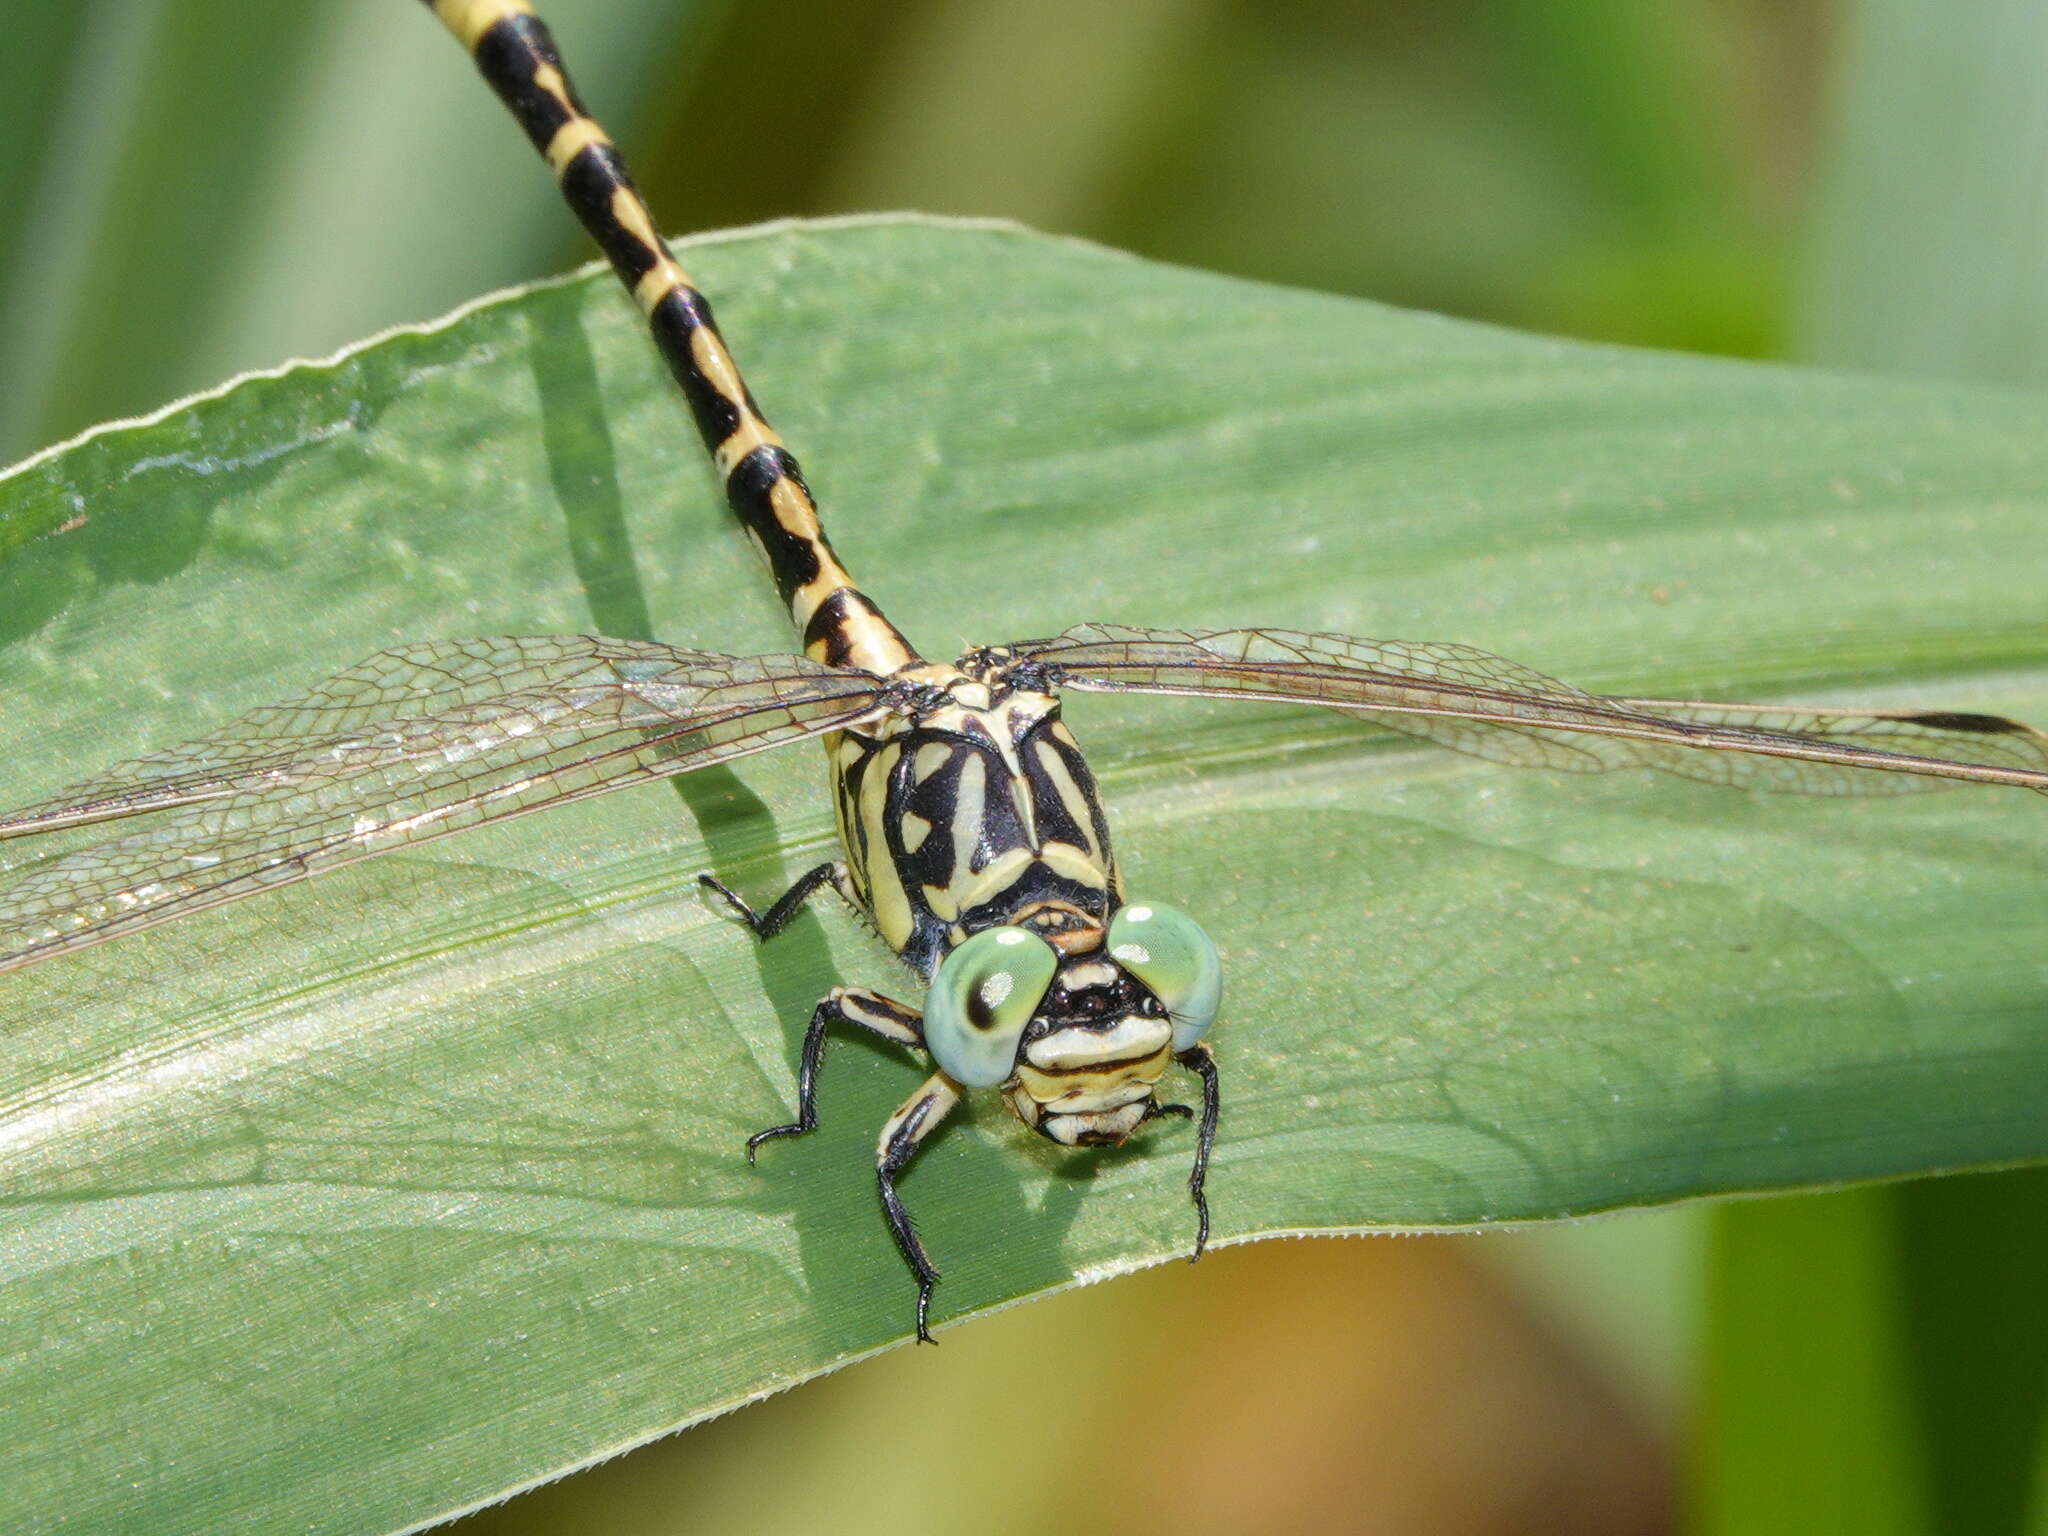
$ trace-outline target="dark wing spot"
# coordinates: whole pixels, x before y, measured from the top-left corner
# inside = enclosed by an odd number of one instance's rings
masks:
[[[1961,712],[1928,712],[1901,717],[1905,722],[1934,729],[1985,734],[2024,734],[2028,728],[2019,722],[2008,718],[1988,714]]]

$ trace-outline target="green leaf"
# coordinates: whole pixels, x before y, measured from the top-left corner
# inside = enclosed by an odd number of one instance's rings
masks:
[[[744,1163],[741,1138],[788,1113],[802,1021],[835,981],[904,987],[904,975],[852,919],[825,909],[763,949],[696,895],[700,869],[768,895],[832,846],[818,754],[803,748],[453,840],[0,978],[2,1512],[12,1527],[134,1519],[156,1529],[386,1530],[486,1500],[903,1338],[912,1292],[874,1207],[872,1136],[919,1073],[884,1047],[839,1046],[826,1067],[821,1131]],[[901,219],[763,229],[686,245],[765,406],[804,456],[842,553],[896,620],[934,654],[1095,620],[1177,625],[1270,624],[1478,644],[1604,691],[1932,704],[2048,718],[2048,644],[2037,575],[2048,441],[2035,399],[1571,345],[1180,270],[1004,228]],[[2048,1151],[2041,803],[1986,789],[1881,800],[1769,800],[1661,778],[1516,775],[1296,709],[1074,698],[1068,712],[1103,778],[1131,889],[1197,913],[1225,951],[1224,1123],[1211,1183],[1219,1237],[1368,1226],[1448,1228],[2036,1157]],[[591,273],[90,437],[0,479],[0,802],[15,803],[276,697],[395,641],[472,633],[601,630],[740,652],[789,649],[784,622],[623,299]],[[942,1270],[940,1320],[1185,1252],[1190,1133],[1175,1122],[1119,1152],[1076,1156],[1030,1140],[989,1101],[927,1148],[904,1188]]]

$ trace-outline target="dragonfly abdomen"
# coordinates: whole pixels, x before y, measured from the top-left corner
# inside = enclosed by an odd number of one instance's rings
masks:
[[[887,675],[919,661],[915,652],[874,603],[859,591],[829,544],[797,461],[762,414],[716,326],[709,304],[671,254],[606,132],[587,112],[572,87],[548,29],[523,0],[424,0],[471,53],[479,71],[547,161],[569,206],[599,246],[644,315],[651,336],[683,394],[724,486],[727,502],[764,559],[812,659]]]

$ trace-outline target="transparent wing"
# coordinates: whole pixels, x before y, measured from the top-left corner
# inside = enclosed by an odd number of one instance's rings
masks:
[[[1500,763],[1590,773],[1623,767],[1649,767],[1715,783],[1808,794],[1884,794],[1962,782],[2014,785],[2048,793],[2048,734],[2001,716],[1931,711],[1850,711],[1611,697],[1589,694],[1516,663],[1477,649],[1263,629],[1191,632],[1083,624],[1053,639],[1013,647],[1019,658],[1053,667],[1062,685],[1072,689],[1212,696],[1320,705],[1356,713],[1392,729]]]
[[[794,657],[735,658],[648,643],[573,636],[487,638],[415,644],[380,653],[292,699],[255,710],[209,736],[118,765],[46,801],[0,816],[0,840],[154,812],[145,828],[47,859],[0,891],[0,971],[395,849],[653,778],[675,775],[858,722],[888,709],[883,679]]]

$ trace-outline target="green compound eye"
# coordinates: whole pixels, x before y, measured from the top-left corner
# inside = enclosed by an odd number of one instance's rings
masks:
[[[1222,965],[1212,941],[1191,918],[1173,907],[1143,903],[1122,907],[1108,927],[1108,954],[1156,995],[1172,1019],[1172,1047],[1180,1052],[1194,1045],[1213,1024],[1220,1004]]]
[[[923,1023],[925,1045],[940,1068],[957,1081],[969,1087],[995,1087],[1007,1079],[1013,1068],[1021,1035],[1047,991],[1058,968],[1058,955],[1046,941],[1019,927],[996,927],[973,934],[944,958],[928,992]]]

